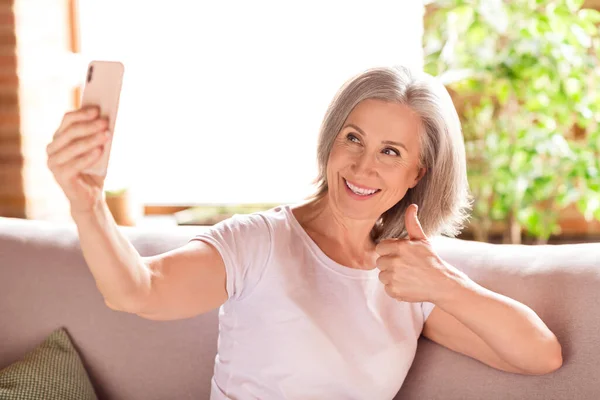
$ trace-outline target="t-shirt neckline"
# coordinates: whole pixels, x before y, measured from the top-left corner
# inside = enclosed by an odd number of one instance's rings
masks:
[[[343,265],[330,258],[316,243],[308,234],[301,225],[292,212],[290,205],[283,205],[282,208],[284,209],[286,216],[292,227],[302,239],[304,242],[324,265],[331,270],[348,277],[366,279],[378,278],[379,272],[378,268],[375,268],[368,270],[354,268]]]

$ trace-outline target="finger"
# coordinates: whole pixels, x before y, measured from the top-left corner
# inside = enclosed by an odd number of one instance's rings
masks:
[[[386,284],[384,287],[387,294],[391,297],[396,299],[400,301],[404,301],[400,298],[402,297],[399,297],[397,292],[393,285],[390,284]]]
[[[393,255],[389,255],[387,256],[383,256],[378,258],[376,262],[376,266],[379,270],[384,271],[392,269],[395,265],[400,263],[401,261],[398,256]]]
[[[405,214],[405,226],[410,240],[426,240],[427,238],[423,230],[417,215],[418,207],[416,204],[411,204],[407,210]]]
[[[103,132],[101,132],[92,136],[80,139],[66,147],[51,155],[49,159],[49,167],[51,168],[65,164],[74,159],[84,154],[105,143],[109,138],[107,134]]]
[[[60,134],[70,126],[78,122],[90,121],[98,117],[100,110],[98,106],[90,105],[91,106],[86,106],[76,110],[65,113],[62,120],[60,125],[55,134],[54,137],[60,136]]]
[[[385,262],[385,258],[382,256],[377,259],[375,263],[376,269],[377,267],[380,271],[384,271],[387,270],[387,263]]]
[[[391,254],[397,252],[399,239],[385,239],[381,241],[380,241],[375,248],[375,251],[381,256],[383,256]]]
[[[390,272],[390,271],[383,270],[379,272],[378,276],[380,281],[384,284],[388,284],[392,282],[392,275]]]
[[[85,121],[76,123],[56,137],[54,139],[47,147],[47,153],[49,156],[55,153],[71,143],[72,141],[104,131],[108,128],[108,122],[106,118],[100,118],[93,121]]]
[[[59,168],[58,175],[66,181],[70,181],[77,176],[84,170],[94,164],[101,156],[103,152],[102,148],[96,147],[90,151],[78,157],[63,165]]]

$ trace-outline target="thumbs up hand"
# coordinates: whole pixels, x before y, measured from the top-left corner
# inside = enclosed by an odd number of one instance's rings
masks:
[[[422,228],[417,215],[418,205],[411,204],[405,214],[405,225],[408,235],[408,239],[384,239],[377,245],[375,250],[380,256],[376,262],[377,267],[380,271],[379,279],[385,286],[386,294],[400,301],[415,302],[421,302],[425,301],[434,303],[438,296],[447,293],[453,285],[453,277],[461,273],[443,260],[436,254]]]

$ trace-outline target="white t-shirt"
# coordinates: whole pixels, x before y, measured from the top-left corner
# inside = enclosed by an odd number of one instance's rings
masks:
[[[223,258],[226,267],[228,300],[219,309],[219,336],[210,400],[233,399],[300,399],[304,400],[317,399],[392,399],[399,390],[414,359],[418,339],[434,304],[401,302],[388,296],[378,278],[379,269],[363,270],[346,267],[334,261],[323,252],[304,230],[287,205],[260,212],[234,216],[211,227],[208,231],[193,238],[215,245]]]

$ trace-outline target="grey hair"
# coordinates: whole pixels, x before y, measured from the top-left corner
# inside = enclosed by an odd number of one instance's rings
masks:
[[[403,104],[409,107],[420,116],[421,122],[419,168],[426,167],[426,173],[414,188],[410,188],[399,202],[382,214],[371,231],[371,237],[375,243],[387,238],[403,238],[407,236],[404,220],[406,211],[412,202],[417,204],[420,224],[427,236],[443,235],[453,237],[459,234],[470,214],[473,199],[469,192],[467,176],[465,147],[459,118],[448,91],[439,81],[426,73],[413,71],[404,66],[370,68],[345,82],[328,107],[320,128],[317,153],[318,176],[312,183],[317,185],[317,192],[307,198],[314,200],[322,199],[328,191],[327,164],[333,144],[351,111],[363,100],[374,99]]]

